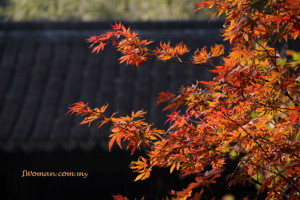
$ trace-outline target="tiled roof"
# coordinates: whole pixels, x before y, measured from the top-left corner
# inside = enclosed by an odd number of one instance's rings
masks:
[[[99,23],[26,23],[0,24],[0,151],[10,152],[18,149],[25,152],[40,151],[52,151],[57,148],[62,148],[68,151],[76,149],[90,150],[98,146],[107,149],[109,128],[96,129],[95,127],[79,126],[79,117],[66,116],[67,109],[70,104],[80,101],[88,102],[93,107],[100,106],[107,103],[111,106],[109,112],[118,111],[123,115],[135,110],[143,109],[148,111],[147,119],[163,128],[165,116],[160,107],[155,107],[155,100],[159,92],[168,90],[175,91],[183,84],[189,84],[198,79],[205,80],[211,79],[212,75],[203,67],[157,62],[153,62],[142,65],[140,69],[118,64],[118,54],[112,47],[108,47],[102,52],[96,55],[91,53],[85,41],[89,36],[101,33],[110,27],[109,21]],[[183,22],[126,22],[139,33],[140,37],[166,41],[170,40],[173,44],[183,41],[191,48],[191,52],[203,46],[221,42],[220,32],[221,22],[210,22],[193,21]]]

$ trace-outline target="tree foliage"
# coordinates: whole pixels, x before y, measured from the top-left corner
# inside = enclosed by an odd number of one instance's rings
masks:
[[[145,111],[132,112],[130,116],[118,117],[116,113],[110,116],[105,115],[106,105],[100,108],[91,109],[87,103],[79,102],[70,106],[70,113],[85,116],[81,124],[90,124],[96,120],[99,127],[107,123],[112,123],[109,150],[115,142],[122,149],[122,141],[132,153],[144,146],[147,155],[131,163],[130,168],[138,174],[135,181],[143,180],[149,177],[153,167],[170,167],[170,174],[175,170],[179,171],[181,176],[195,176],[194,181],[181,191],[170,191],[171,198],[177,199],[200,198],[203,193],[203,188],[215,182],[221,175],[229,158],[238,162],[236,169],[227,177],[229,186],[250,182],[258,185],[258,192],[266,191],[269,199],[300,199],[300,164],[299,160],[300,114],[300,67],[299,56],[296,52],[289,50],[285,54],[299,60],[286,60],[279,55],[278,43],[298,39],[300,35],[300,0],[224,0],[207,0],[197,4],[197,9],[217,7],[214,15],[219,16],[225,12],[226,18],[222,35],[225,41],[229,41],[231,46],[228,55],[224,56],[224,46],[217,44],[211,47],[204,47],[193,54],[191,61],[182,61],[181,56],[189,52],[189,48],[183,43],[172,45],[168,42],[161,42],[154,48],[148,47],[153,41],[139,39],[138,34],[118,23],[112,25],[112,30],[98,36],[94,36],[88,39],[94,52],[99,53],[110,41],[121,54],[120,62],[139,67],[150,59],[165,62],[191,63],[199,67],[206,66],[217,76],[211,81],[198,81],[193,85],[182,87],[178,93],[162,92],[158,98],[158,103],[168,102],[165,109],[173,111],[168,116],[169,128],[165,130],[158,130],[144,120]],[[214,66],[211,58],[223,56],[221,65]],[[114,199],[127,199],[118,194]],[[205,89],[201,89],[204,84]]]

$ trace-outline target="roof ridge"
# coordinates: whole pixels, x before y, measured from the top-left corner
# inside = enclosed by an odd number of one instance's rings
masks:
[[[31,22],[0,22],[0,30],[6,30],[4,31],[11,30],[104,30],[110,28],[109,24],[113,24],[116,22],[111,20],[112,21],[103,21],[81,22],[76,22],[72,21],[64,22],[39,21]],[[188,20],[166,21],[141,21],[119,20],[127,26],[133,27],[136,29],[150,30],[163,29],[201,29],[222,28],[224,20],[211,20],[210,22],[206,19],[202,19],[198,20]]]

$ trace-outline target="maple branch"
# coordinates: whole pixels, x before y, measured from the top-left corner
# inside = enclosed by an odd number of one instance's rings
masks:
[[[210,65],[206,63],[194,64],[196,63],[186,61],[182,61],[181,58],[179,62],[179,60],[167,60],[163,61],[156,58],[157,57],[152,56],[148,55],[150,56],[144,56],[146,57],[153,60],[163,62],[171,63],[184,64],[184,65],[189,64],[187,65],[201,66],[213,68],[215,67],[212,65]]]
[[[286,96],[288,96],[289,99],[294,103],[297,108],[298,106],[299,105],[295,102],[294,101],[294,100],[290,95],[285,87],[283,87],[283,90]]]
[[[132,131],[127,128],[122,126],[118,124],[113,124],[116,126],[122,129],[131,133],[135,135],[137,135],[137,132]],[[153,140],[149,138],[147,138],[142,134],[138,134],[138,136],[140,136],[144,139],[149,141],[150,142],[154,142],[159,140]],[[142,132],[146,130],[148,128],[144,127],[143,129],[138,130],[138,132]]]
[[[177,60],[182,63],[182,61],[178,55],[176,55]]]
[[[256,167],[262,168],[263,170],[270,171],[271,173],[273,172],[269,170],[262,166],[259,166],[251,161],[252,160],[247,159],[249,160],[245,160],[243,161],[248,162],[252,165]],[[247,175],[248,178],[257,184],[261,186],[263,186],[263,184],[256,180],[252,177],[249,175]],[[235,173],[229,176],[237,176],[237,175],[239,171],[238,170],[238,166],[239,168],[240,164],[238,164],[235,171],[233,172]],[[280,195],[276,190],[272,191],[276,193],[279,198],[280,196]],[[276,177],[272,178],[274,180],[275,178]],[[257,173],[258,175],[258,172]]]
[[[298,192],[300,193],[300,189],[299,189],[291,182],[283,175],[281,174],[277,168],[276,166],[275,169],[276,169],[278,173],[275,172],[269,169],[266,170],[271,171],[269,172],[273,173],[281,177],[282,178],[290,185]]]
[[[275,67],[276,69],[277,63],[276,65],[276,60],[273,60],[273,57],[266,48],[262,45],[255,39],[253,37],[253,39],[255,42],[257,44],[264,49],[264,50],[267,54],[271,60],[273,64]],[[275,52],[276,54],[276,49]]]
[[[263,184],[251,177],[249,177],[252,181],[261,186],[263,185]]]
[[[231,121],[235,123],[237,125],[257,144],[266,155],[268,159],[270,159],[268,154],[267,153],[263,148],[258,142],[258,141],[253,138],[248,131],[244,129],[241,125],[234,120],[232,119],[223,112],[221,110],[217,110],[219,111],[227,118]],[[292,183],[284,176],[280,173],[277,173],[268,169],[265,169],[281,177],[290,185],[297,191],[300,192],[300,190]],[[275,169],[279,172],[277,168],[275,166]]]
[[[140,48],[139,49],[144,55],[141,56],[148,58],[152,60],[163,62],[174,63],[187,65],[186,64],[190,65],[201,66],[203,66],[213,68],[215,67],[212,65],[210,65],[206,63],[194,64],[196,63],[186,61],[182,61],[178,55],[176,55],[177,60],[165,60],[163,61],[158,59],[154,56],[152,56],[147,52],[146,52],[143,50],[138,46],[134,44],[136,48]]]
[[[278,145],[274,142],[268,139],[269,138],[261,137],[262,139],[267,141],[271,143],[275,146],[279,148],[277,149],[280,149]],[[292,152],[287,152],[290,154],[298,158],[300,158],[300,156],[299,156],[296,154]],[[283,150],[283,153],[284,151],[281,147],[281,150]]]
[[[232,119],[223,112],[221,110],[215,109],[221,112],[225,117],[234,123],[238,126],[252,139],[259,147],[264,153],[267,157],[269,159],[270,159],[268,154],[267,153],[261,145],[248,131],[243,128],[243,126],[242,126],[234,120]]]
[[[298,107],[298,104],[294,101],[293,97],[291,97],[286,88],[286,87],[283,86],[282,88],[285,95],[293,102],[296,107]],[[269,81],[263,78],[260,79],[264,81],[266,82],[270,82]],[[264,83],[259,83],[262,84]],[[294,109],[289,109],[292,110]],[[286,110],[288,110],[287,108]]]
[[[227,114],[216,108],[212,108],[214,109],[221,112],[226,118],[233,122],[241,128],[253,141],[254,139],[254,141],[262,150],[267,157],[269,159],[270,159],[268,154],[256,139],[250,135],[250,133],[246,130],[238,123],[234,120],[230,118]],[[284,176],[280,173],[277,173],[271,170],[267,169],[265,169],[281,177],[282,178],[297,191],[300,192],[295,185],[291,182]],[[276,166],[275,169],[279,172],[278,168]]]
[[[265,166],[259,166],[251,161],[252,160],[247,160],[247,162],[248,162],[255,166],[256,167],[262,168],[262,169],[270,172],[276,175],[281,177],[282,178],[297,191],[299,192],[299,191],[296,186],[292,183],[284,176],[279,172],[277,168],[274,168],[280,173],[277,173],[269,169],[264,167]],[[248,176],[251,180],[258,184],[262,186],[263,184],[252,178],[253,177]],[[279,196],[281,195],[275,190],[272,191],[274,192]],[[274,180],[275,178],[276,177],[272,178]],[[295,196],[294,194],[293,196]]]
[[[270,106],[256,101],[255,103],[259,104],[260,105],[274,109],[279,111],[289,116],[291,116],[287,113],[280,110],[290,110],[291,111],[295,109],[292,109],[286,108],[274,107]]]
[[[275,67],[275,69],[278,73],[279,72],[277,68],[276,57],[276,48],[275,51],[275,60],[273,60],[273,56],[271,56],[268,50],[257,41],[258,40],[253,39],[255,42],[256,43],[261,47],[263,48],[270,58]],[[288,96],[288,98],[295,104],[296,108],[298,105],[290,95],[287,90],[286,87],[283,87],[283,90],[286,96]]]

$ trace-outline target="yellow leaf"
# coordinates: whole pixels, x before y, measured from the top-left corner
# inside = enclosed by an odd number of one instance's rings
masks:
[[[176,162],[174,162],[171,167],[170,169],[170,173],[172,173],[176,165]]]
[[[212,47],[211,48],[211,57],[217,57],[223,54],[224,54],[224,46],[222,45],[216,45]]]
[[[176,169],[177,170],[179,170],[180,166],[180,162],[177,162]]]
[[[142,180],[142,179],[144,175],[144,173],[141,174],[140,174],[135,178],[134,182],[139,181],[137,180]]]

